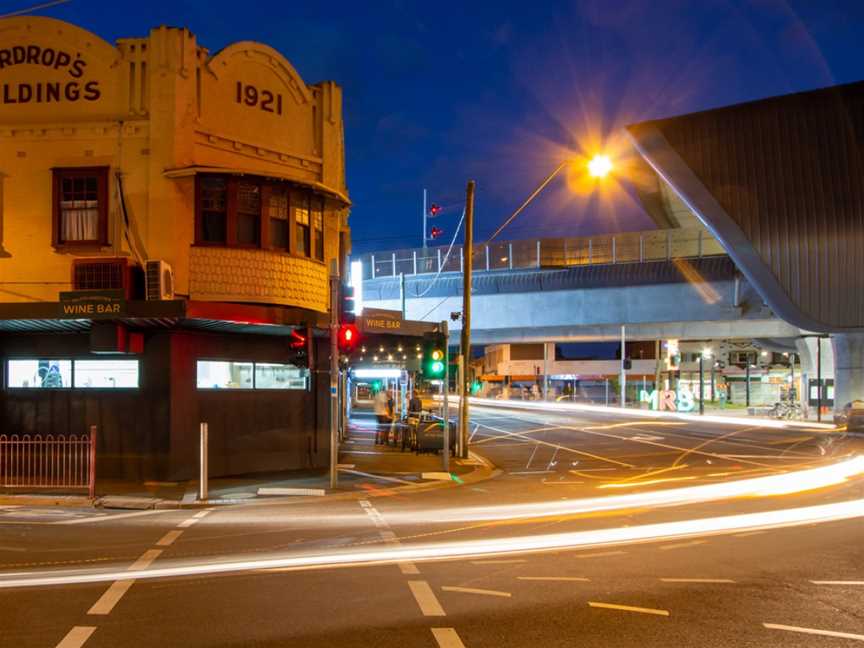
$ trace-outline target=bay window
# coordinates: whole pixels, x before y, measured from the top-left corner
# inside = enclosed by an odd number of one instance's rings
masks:
[[[196,245],[251,247],[286,252],[323,262],[325,246],[324,198],[307,189],[292,186],[290,183],[249,176],[230,176],[202,174],[196,176]]]

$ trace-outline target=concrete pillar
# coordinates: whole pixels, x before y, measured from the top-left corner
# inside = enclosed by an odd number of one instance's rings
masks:
[[[864,400],[864,333],[848,333],[831,335],[831,342],[833,350],[834,360],[835,392],[834,410],[839,411],[848,403],[855,400]]]

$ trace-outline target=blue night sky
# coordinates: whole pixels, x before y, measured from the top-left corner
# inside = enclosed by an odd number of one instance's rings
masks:
[[[144,36],[149,28],[163,24],[189,27],[212,53],[237,40],[258,40],[281,50],[309,84],[330,78],[344,87],[347,171],[355,252],[419,245],[422,187],[429,188],[431,200],[445,206],[437,222],[449,238],[461,212],[466,180],[478,181],[476,239],[489,235],[562,159],[603,149],[624,160],[630,154],[619,128],[628,123],[864,78],[864,3],[859,0],[645,0],[591,0],[579,2],[297,2],[153,1],[133,3],[102,0],[73,0],[38,13],[74,22],[111,41],[124,36]],[[606,180],[602,187],[588,186],[579,165],[557,179],[501,238],[576,235],[651,228],[651,222],[635,203],[627,181]],[[0,14],[29,6],[25,0],[0,0]]]

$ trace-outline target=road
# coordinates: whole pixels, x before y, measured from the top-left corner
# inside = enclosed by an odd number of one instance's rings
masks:
[[[832,468],[863,453],[859,441],[820,431],[681,421],[632,420],[609,414],[510,411],[476,408],[472,418],[472,449],[501,469],[490,480],[428,490],[391,488],[385,483],[361,495],[189,510],[95,513],[91,510],[0,509],[0,582],[61,573],[65,584],[0,588],[0,646],[116,647],[121,646],[343,646],[473,648],[484,646],[853,646],[864,640],[864,511],[858,502],[851,514],[833,512],[864,497],[860,475],[837,481]],[[770,528],[773,521],[803,515],[793,526]],[[811,511],[830,511],[831,521],[812,522]],[[100,582],[76,582],[95,573]]]

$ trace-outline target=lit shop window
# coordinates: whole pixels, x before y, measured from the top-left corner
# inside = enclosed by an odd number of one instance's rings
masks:
[[[135,360],[75,360],[74,365],[74,388],[112,389],[117,388],[135,389],[139,387],[139,362]]]
[[[302,390],[306,389],[306,377],[307,371],[288,364],[262,363],[255,363],[255,389],[293,389]]]
[[[19,360],[9,360],[7,366],[7,385],[11,388],[31,388],[52,389],[69,388],[72,384],[72,360],[34,359],[21,359]]]
[[[215,361],[197,361],[197,388],[202,389],[252,389],[254,385],[253,363],[249,362]]]

